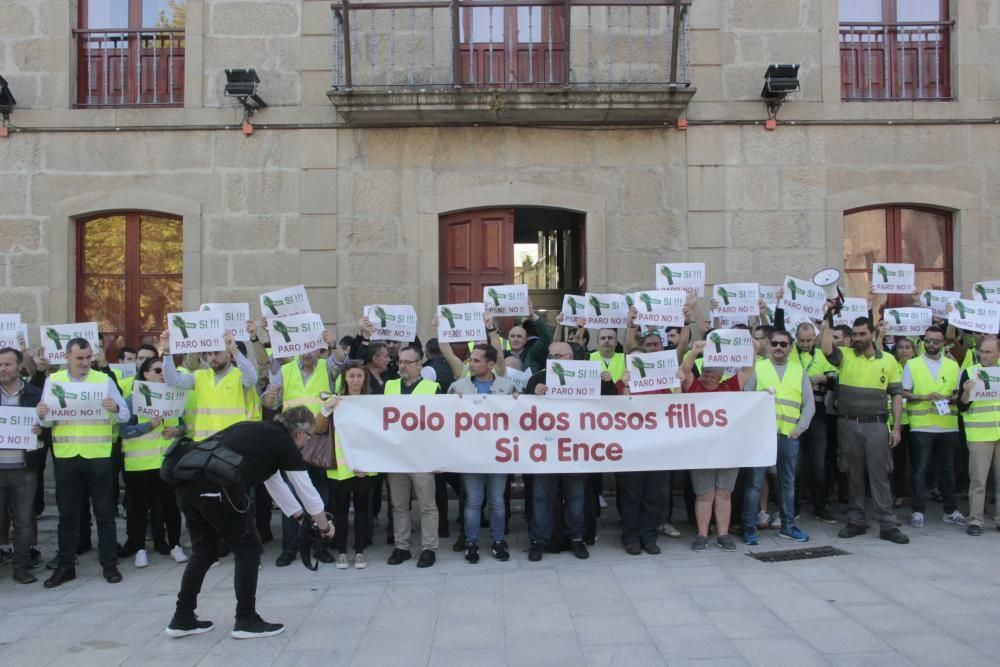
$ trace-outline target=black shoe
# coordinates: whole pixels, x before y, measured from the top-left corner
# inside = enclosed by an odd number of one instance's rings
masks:
[[[93,549],[92,542],[88,541],[89,542],[82,542],[78,544],[75,551],[76,555],[81,555]]]
[[[845,527],[840,530],[838,534],[840,538],[852,538],[866,533],[867,529],[866,527],[848,523]]]
[[[293,563],[296,558],[296,554],[292,552],[286,552],[282,551],[276,561],[276,567],[285,567]]]
[[[585,559],[589,558],[589,552],[586,546],[583,541],[575,540],[571,542],[571,548],[575,557],[579,559]]]
[[[816,509],[814,514],[816,519],[822,522],[831,524],[836,523],[836,520],[830,512],[826,507]]]
[[[410,550],[403,550],[398,548],[394,549],[387,561],[388,565],[397,565],[412,558]]]
[[[466,548],[465,559],[468,563],[473,564],[478,563],[480,559],[478,544],[474,542],[469,542]],[[423,558],[423,554],[421,554],[421,561]],[[425,551],[424,553],[429,553]]]
[[[661,549],[654,543],[650,543],[642,545],[642,549],[648,554],[653,555],[658,555],[661,553]]]
[[[624,546],[625,552],[630,555],[640,555],[642,552],[642,548],[640,544],[636,543],[632,543]]]
[[[910,540],[906,535],[901,532],[897,527],[881,530],[879,534],[880,539],[886,540],[898,544],[908,544]]]
[[[175,616],[165,630],[166,635],[173,638],[178,638],[186,636],[206,633],[210,631],[214,628],[214,624],[210,621],[201,621],[196,618],[190,621],[178,621]]]
[[[544,550],[544,546],[540,543],[536,542],[532,542],[529,551],[528,555],[529,561],[536,562],[542,559]]]
[[[63,584],[76,578],[75,568],[71,567],[57,567],[54,571],[50,578],[46,580],[43,584],[45,588],[54,588]]]
[[[122,576],[115,563],[110,563],[103,566],[103,575],[108,583],[120,583],[122,580]]]
[[[499,540],[492,543],[491,548],[492,553],[495,558],[500,561],[507,561],[510,557],[507,543],[503,540]]]
[[[436,556],[434,551],[425,548],[421,553],[417,563],[417,568],[427,568],[433,566],[436,561]]]
[[[982,532],[981,527],[977,525],[969,525],[966,531],[967,535],[972,536],[980,536]]]
[[[283,632],[284,628],[283,624],[266,622],[258,616],[244,620],[237,620],[230,635],[235,639],[248,639],[274,636]]]
[[[314,550],[314,555],[317,561],[327,564],[335,562],[335,557],[325,548],[321,548]]]
[[[22,568],[14,568],[12,577],[14,581],[20,584],[28,584],[37,582],[37,578],[26,569]]]
[[[458,538],[452,547],[454,552],[462,552],[466,550],[466,538],[463,532]]]
[[[36,547],[31,547],[30,552],[28,566],[27,564],[28,569],[36,569],[42,566],[41,554],[40,552]]]

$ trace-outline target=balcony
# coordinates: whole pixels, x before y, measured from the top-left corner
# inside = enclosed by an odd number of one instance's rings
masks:
[[[950,31],[954,21],[936,21],[932,22],[888,23],[841,23],[839,34],[842,80],[842,99],[846,101],[920,101],[952,99],[950,85]]]
[[[333,5],[332,84],[327,96],[346,123],[355,126],[406,126],[463,124],[659,124],[675,122],[696,92],[689,84],[687,56],[687,0],[413,0],[355,3],[344,0]]]
[[[81,108],[124,107],[183,107],[185,32],[183,28],[156,28],[137,30],[114,29],[110,30],[93,29],[73,30],[77,44],[77,87],[76,106]]]

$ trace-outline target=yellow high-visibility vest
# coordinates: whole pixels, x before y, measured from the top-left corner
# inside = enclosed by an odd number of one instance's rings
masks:
[[[260,419],[259,396],[254,409],[252,393],[256,397],[256,387],[245,390],[242,384],[242,373],[238,367],[232,367],[222,379],[216,384],[213,369],[200,369],[194,372],[196,403],[194,414],[194,426],[191,431],[193,440],[198,442],[231,425],[244,421]]]
[[[113,427],[112,421],[114,417],[110,414],[103,419],[55,422],[52,430],[53,454],[55,458],[71,458],[79,456],[85,459],[97,459],[110,458],[112,453]],[[83,382],[96,385],[106,385],[109,381],[108,375],[95,371],[89,371],[84,380],[73,380],[65,369],[55,373],[49,378],[49,382]]]
[[[993,400],[989,401],[974,401],[964,415],[964,429],[967,441],[975,443],[994,443],[1000,440],[1000,400]],[[968,369],[969,378],[974,380],[976,371],[984,367],[979,364],[975,364]]]
[[[950,397],[957,386],[960,371],[958,363],[942,355],[938,378],[933,378],[924,356],[914,357],[907,362],[913,382],[913,393],[919,395],[938,393]],[[939,415],[933,401],[918,401],[910,400],[907,405],[907,412],[909,416],[911,429],[916,430],[934,426],[951,430],[958,430],[958,411],[954,404],[950,405],[951,411],[949,415]]]
[[[440,386],[438,383],[421,378],[418,382],[411,394],[416,395],[432,395],[438,393]],[[398,378],[385,383],[384,395],[397,395],[402,394],[402,380]]]
[[[794,430],[801,416],[802,388],[804,369],[800,364],[787,364],[785,369],[784,376],[780,378],[771,360],[764,360],[756,364],[755,372],[756,376],[756,387],[758,391],[770,389],[774,390],[777,429],[782,435],[789,436]]]
[[[318,413],[322,407],[324,401],[320,397],[320,393],[331,393],[327,364],[325,359],[319,358],[316,362],[313,372],[308,381],[304,385],[302,379],[302,373],[297,362],[285,364],[281,369],[283,381],[282,388],[283,395],[282,406],[282,411],[299,406],[306,406],[314,415]]]
[[[123,438],[122,443],[122,448],[124,459],[124,468],[126,472],[133,472],[159,469],[163,461],[163,453],[174,439],[163,437],[164,428],[180,426],[180,418],[175,417],[162,420],[161,424],[146,434],[133,438]],[[138,415],[138,423],[148,423],[150,418]]]
[[[334,433],[335,455],[336,468],[327,469],[326,474],[327,478],[342,481],[356,476],[353,470],[349,468],[343,454],[339,434]],[[373,476],[378,473],[366,472],[366,476]]]
[[[610,373],[612,381],[616,383],[620,380],[626,369],[625,356],[623,353],[615,353],[610,362],[606,362],[599,351],[593,351],[590,356],[590,361],[599,361],[602,366],[602,371],[606,370]]]

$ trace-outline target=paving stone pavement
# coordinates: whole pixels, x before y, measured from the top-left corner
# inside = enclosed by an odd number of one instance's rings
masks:
[[[264,619],[287,624],[284,634],[271,638],[238,642],[229,637],[234,606],[231,556],[207,574],[198,613],[217,624],[211,633],[173,641],[162,634],[171,615],[183,565],[151,552],[149,568],[137,571],[128,559],[121,564],[124,581],[114,586],[103,582],[94,551],[81,557],[77,580],[53,590],[13,584],[9,564],[0,568],[0,664],[96,666],[123,665],[394,665],[765,665],[769,667],[817,665],[996,665],[1000,660],[1000,579],[996,576],[1000,534],[990,522],[980,538],[971,538],[930,511],[926,529],[904,528],[913,541],[904,547],[881,541],[872,533],[848,541],[836,538],[837,526],[815,523],[804,516],[799,525],[813,537],[809,545],[833,544],[851,555],[766,565],[747,557],[747,546],[729,554],[713,547],[701,554],[689,550],[693,530],[683,525],[683,539],[660,538],[662,555],[627,556],[619,544],[614,510],[605,512],[599,540],[587,561],[576,560],[571,554],[546,555],[539,564],[527,561],[527,530],[519,516],[512,522],[512,560],[502,564],[486,554],[478,565],[470,565],[450,549],[453,539],[443,540],[437,566],[418,571],[413,560],[396,567],[384,563],[389,551],[380,530],[366,570],[338,570],[326,564],[313,574],[297,564],[281,569],[274,566],[278,545],[266,544],[257,605]],[[49,513],[41,522],[44,558],[53,556],[56,519]],[[800,547],[767,530],[757,551]]]

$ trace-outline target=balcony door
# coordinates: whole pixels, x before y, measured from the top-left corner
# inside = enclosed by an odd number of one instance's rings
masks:
[[[522,6],[513,7],[462,7],[460,17],[460,30],[461,80],[463,84],[478,87],[530,87],[564,83],[565,38],[564,11],[562,7]]]

